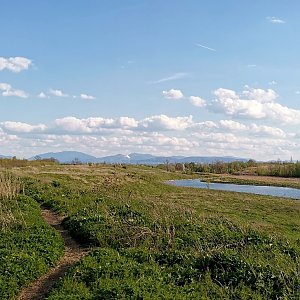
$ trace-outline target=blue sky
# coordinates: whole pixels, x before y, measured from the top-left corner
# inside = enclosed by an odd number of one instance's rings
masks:
[[[232,155],[265,159],[299,159],[300,125],[300,45],[298,37],[300,26],[300,1],[239,1],[159,0],[39,1],[11,1],[1,1],[0,32],[2,39],[0,50],[0,154],[13,154],[23,157],[49,151],[74,150],[82,151],[99,156],[118,153],[143,152],[167,155]]]

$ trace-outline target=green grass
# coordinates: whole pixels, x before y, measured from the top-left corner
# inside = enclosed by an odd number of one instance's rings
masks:
[[[27,196],[20,196],[16,199],[10,200],[1,199],[1,203],[2,207],[9,208],[10,213],[15,217],[13,222],[3,228],[0,233],[0,299],[12,299],[20,290],[23,286],[29,283],[43,274],[52,266],[54,266],[56,262],[63,252],[63,242],[59,234],[53,229],[45,223],[41,217],[39,205]]]
[[[163,253],[153,253],[136,249],[128,249],[120,251],[109,249],[101,249],[94,252],[75,267],[53,292],[49,299],[64,299],[60,297],[82,294],[81,299],[202,299],[278,299],[286,297],[288,299],[297,299],[297,294],[284,291],[284,286],[288,276],[288,280],[291,280],[291,284],[297,284],[293,273],[289,274],[283,273],[268,265],[254,265],[250,262],[242,259],[234,252],[210,255],[201,255],[195,256],[183,251],[170,251]]]
[[[15,171],[27,178],[25,192],[37,201],[67,215],[64,224],[77,239],[94,245],[96,249],[71,270],[52,292],[48,299],[258,299],[298,299],[300,295],[299,263],[300,251],[300,202],[291,200],[255,195],[218,191],[183,188],[166,185],[162,181],[179,178],[188,178],[185,174],[173,173],[149,167],[125,166],[57,166],[19,169]]]

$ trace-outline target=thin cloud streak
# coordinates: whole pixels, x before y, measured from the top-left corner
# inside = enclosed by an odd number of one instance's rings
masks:
[[[197,46],[205,49],[216,52],[217,50],[213,48],[203,45],[202,45],[198,43],[195,45]]]
[[[186,77],[190,74],[186,72],[179,72],[177,73],[176,73],[170,76],[162,78],[158,80],[151,82],[149,83],[152,84],[157,84],[170,81],[181,79]]]

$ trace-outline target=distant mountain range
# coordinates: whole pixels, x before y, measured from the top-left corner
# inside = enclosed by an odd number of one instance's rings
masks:
[[[61,163],[71,163],[75,161],[79,161],[83,163],[117,163],[136,164],[140,164],[155,165],[164,163],[167,161],[170,163],[187,163],[191,162],[200,163],[209,163],[217,161],[229,162],[238,161],[248,161],[248,159],[236,157],[226,156],[222,157],[222,156],[207,157],[199,156],[188,156],[190,157],[182,156],[156,156],[149,154],[132,153],[128,155],[117,154],[117,155],[101,157],[100,158],[80,152],[74,151],[64,151],[60,152],[52,152],[40,154],[33,157],[29,158],[29,160],[42,159],[46,159],[53,158],[57,160]]]
[[[0,159],[3,158],[11,158],[11,156],[0,155]]]

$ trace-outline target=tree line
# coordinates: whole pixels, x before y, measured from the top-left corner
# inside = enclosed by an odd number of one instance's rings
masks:
[[[37,159],[33,160],[21,159],[17,159],[15,156],[11,158],[0,158],[0,167],[6,168],[19,167],[31,166],[38,165],[47,165],[58,164],[58,161],[53,158],[45,159]]]

